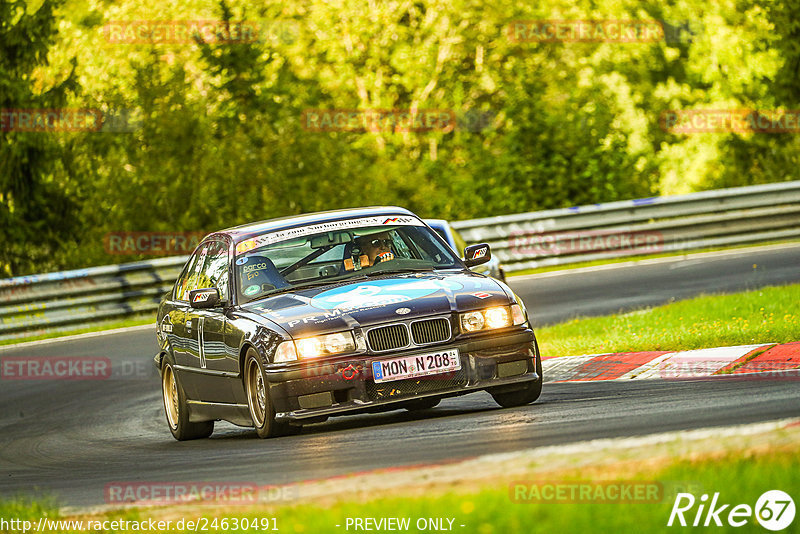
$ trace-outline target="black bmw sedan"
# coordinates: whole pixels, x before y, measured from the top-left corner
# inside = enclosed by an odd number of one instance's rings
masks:
[[[523,302],[504,283],[470,271],[469,267],[488,261],[492,255],[487,244],[467,246],[461,260],[441,237],[411,212],[397,207],[376,207],[324,212],[277,219],[231,228],[208,235],[193,252],[171,291],[162,298],[157,315],[158,352],[154,361],[160,372],[166,420],[174,437],[179,440],[209,437],[218,419],[253,428],[261,438],[280,435],[334,415],[404,408],[414,410],[434,408],[442,398],[486,389],[501,407],[529,404],[539,397],[542,386],[541,358]]]

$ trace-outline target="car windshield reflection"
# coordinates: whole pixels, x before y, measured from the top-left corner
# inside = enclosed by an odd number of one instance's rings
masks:
[[[235,259],[235,279],[240,302],[244,303],[282,292],[386,274],[400,274],[404,272],[420,272],[462,267],[459,258],[436,238],[430,229],[419,223],[419,225],[410,224],[365,226],[313,233],[306,236],[282,239],[271,234],[265,234],[239,244],[237,251],[244,249]]]

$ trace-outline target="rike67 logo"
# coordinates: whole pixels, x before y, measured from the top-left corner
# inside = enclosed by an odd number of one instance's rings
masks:
[[[770,531],[782,531],[791,525],[795,517],[796,510],[794,501],[788,494],[780,490],[770,490],[762,494],[757,500],[754,508],[747,504],[732,505],[721,501],[719,492],[714,493],[709,503],[709,495],[703,494],[698,500],[692,493],[679,493],[676,497],[666,526],[690,526],[697,527],[722,526],[726,523],[733,527],[740,527],[752,521]]]

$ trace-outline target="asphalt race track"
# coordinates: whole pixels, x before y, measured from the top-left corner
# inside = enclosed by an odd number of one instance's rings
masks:
[[[435,409],[414,414],[404,411],[336,418],[305,428],[300,435],[260,441],[253,431],[222,423],[209,440],[177,443],[167,430],[161,405],[159,383],[151,361],[157,345],[150,329],[1,350],[0,358],[18,356],[69,356],[108,357],[117,372],[110,379],[75,381],[1,381],[0,388],[0,496],[39,491],[55,495],[63,505],[79,506],[103,504],[106,483],[135,481],[246,482],[267,485],[333,476],[376,468],[429,463],[583,440],[764,421],[800,416],[800,391],[795,380],[746,380],[725,377],[697,380],[561,383],[547,384],[539,401],[528,407],[501,410],[485,392],[444,401]],[[773,249],[570,274],[512,280],[510,285],[523,297],[539,325],[579,315],[596,315],[684,298],[703,292],[731,291],[800,281],[800,246]]]

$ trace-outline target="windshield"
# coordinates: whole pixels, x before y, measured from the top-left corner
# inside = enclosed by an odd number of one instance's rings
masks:
[[[357,225],[357,221],[342,221],[322,226],[336,228],[297,237],[292,236],[308,232],[308,227],[264,234],[238,244],[235,265],[235,279],[240,303],[245,303],[271,294],[293,289],[392,272],[409,272],[463,267],[454,252],[437,240],[429,229],[416,219],[405,217],[401,224],[374,224],[366,226]]]

